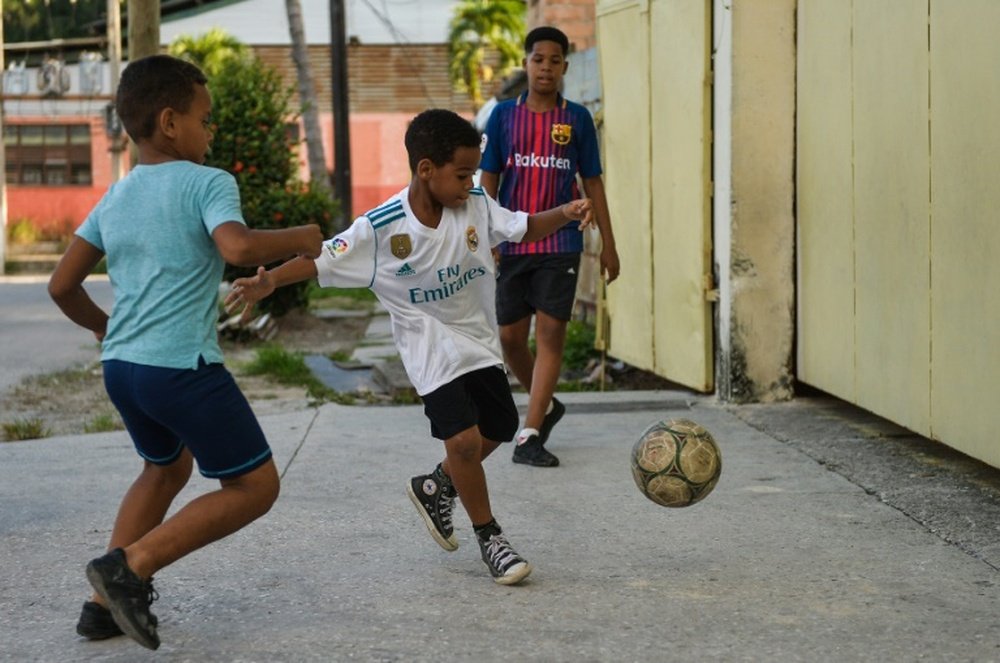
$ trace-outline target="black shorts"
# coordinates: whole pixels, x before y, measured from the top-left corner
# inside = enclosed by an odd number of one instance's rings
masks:
[[[513,324],[539,310],[558,320],[567,321],[571,319],[577,284],[581,255],[577,253],[559,253],[553,254],[503,255],[499,264],[496,291],[496,308],[498,325]]]
[[[478,425],[481,434],[484,438],[497,442],[507,442],[514,438],[519,422],[519,415],[513,400],[508,379],[502,368],[495,366],[476,370],[463,375],[422,397],[425,413],[431,423],[431,435],[437,439],[446,440],[471,427]]]

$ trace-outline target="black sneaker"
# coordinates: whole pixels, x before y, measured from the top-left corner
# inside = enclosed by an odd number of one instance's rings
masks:
[[[99,603],[88,601],[83,604],[80,617],[75,630],[79,635],[91,640],[101,640],[119,636],[124,634],[114,621],[110,611]],[[150,614],[151,621],[155,626],[157,622],[155,615]]]
[[[80,617],[76,627],[76,633],[90,640],[100,640],[123,635],[123,631],[115,623],[108,609],[96,602],[88,601],[83,604]]]
[[[481,550],[482,558],[488,567],[496,583],[507,585],[515,584],[526,578],[531,572],[532,568],[511,546],[502,533],[489,534],[487,539],[477,536]]]
[[[428,530],[436,542],[447,551],[458,550],[458,542],[453,530],[452,517],[454,501],[456,492],[451,482],[436,476],[437,472],[433,474],[413,477],[407,487],[407,493],[423,519]]]
[[[93,587],[108,605],[113,620],[124,633],[143,646],[154,650],[159,647],[160,642],[157,632],[157,619],[149,612],[150,604],[159,597],[152,585],[151,579],[147,581],[140,578],[128,567],[123,549],[116,548],[105,555],[91,561],[86,568],[87,577]]]
[[[552,401],[552,410],[544,417],[539,434],[539,442],[542,446],[546,443],[553,428],[561,419],[565,413],[566,409],[564,405],[557,399],[553,396]]]
[[[526,464],[538,467],[555,467],[559,465],[559,459],[543,447],[538,435],[530,435],[525,442],[516,444],[514,450],[512,459],[514,463]]]

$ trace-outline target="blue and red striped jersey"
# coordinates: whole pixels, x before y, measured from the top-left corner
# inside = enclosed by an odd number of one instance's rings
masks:
[[[532,213],[546,210],[578,198],[577,173],[584,179],[602,174],[595,126],[589,111],[581,105],[558,96],[555,109],[540,113],[530,110],[525,103],[527,92],[518,97],[498,104],[490,115],[485,132],[481,165],[483,171],[500,175],[498,202],[507,209]],[[579,222],[573,221],[551,235],[535,242],[501,244],[499,248],[503,254],[567,253],[582,252],[584,239],[578,229]]]

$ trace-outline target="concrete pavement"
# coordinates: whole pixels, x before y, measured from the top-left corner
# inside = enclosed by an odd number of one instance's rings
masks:
[[[82,567],[105,546],[116,504],[139,466],[124,432],[0,444],[0,661],[43,661],[474,661],[1000,661],[998,474],[837,401],[820,397],[784,404],[731,408],[686,392],[615,392],[565,395],[569,411],[548,442],[563,466],[545,470],[511,464],[506,446],[486,462],[495,513],[515,546],[536,568],[523,586],[500,587],[487,575],[464,510],[456,516],[460,550],[447,554],[432,541],[403,491],[408,476],[429,471],[442,455],[418,406],[376,407],[334,405],[261,418],[283,475],[282,496],[269,514],[240,533],[194,554],[156,575],[162,648],[152,653],[125,638],[86,643],[73,632],[78,611],[89,590]],[[716,436],[725,457],[722,478],[712,495],[687,510],[660,508],[638,494],[628,468],[629,449],[647,423],[681,415],[703,423]],[[182,503],[215,485],[197,476],[178,501]]]
[[[53,303],[47,293],[48,274],[24,276],[0,276],[0,345],[0,394],[18,384],[27,376],[43,374],[97,361],[100,355],[99,347],[92,334],[71,322]],[[110,283],[106,276],[96,275],[88,278],[86,282],[87,291],[101,307],[110,312],[113,299]]]

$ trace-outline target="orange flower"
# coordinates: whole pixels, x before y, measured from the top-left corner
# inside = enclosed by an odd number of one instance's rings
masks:
[[[235,165],[233,167],[233,171],[237,173],[242,172],[244,168],[244,164],[240,161],[236,161]]]
[[[273,217],[276,222],[278,222],[282,221],[284,217],[283,213],[279,211],[274,213]]]

